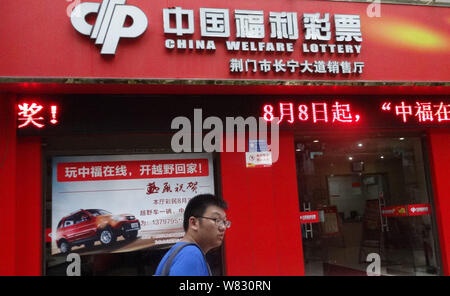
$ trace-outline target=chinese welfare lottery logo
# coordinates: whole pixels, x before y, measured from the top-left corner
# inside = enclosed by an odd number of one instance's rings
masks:
[[[73,27],[80,33],[84,35],[90,36],[91,39],[95,39],[95,44],[102,44],[101,54],[115,54],[120,38],[135,38],[143,34],[147,28],[148,24],[148,19],[142,10],[135,6],[129,5],[125,5],[126,0],[103,0],[103,3],[87,2],[81,3],[76,6],[71,13],[70,17]],[[86,15],[96,12],[97,18],[94,25],[89,24],[86,19]],[[133,22],[131,26],[124,26],[127,16],[131,18]]]

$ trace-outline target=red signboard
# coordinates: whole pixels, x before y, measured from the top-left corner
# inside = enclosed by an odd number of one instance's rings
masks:
[[[386,217],[400,217],[407,216],[408,214],[407,206],[405,205],[401,206],[392,206],[382,207],[381,210],[382,215]]]
[[[431,214],[431,205],[429,204],[413,204],[409,205],[391,206],[382,207],[381,210],[383,216],[388,217],[399,217],[414,216],[427,215]]]
[[[430,204],[411,204],[413,205],[408,205],[408,215],[411,216],[429,215],[431,212],[431,208]]]
[[[380,4],[381,17],[370,13],[369,3],[273,0],[247,1],[232,0],[228,1],[211,0],[207,1],[157,0],[149,1],[127,0],[116,7],[119,1],[95,0],[84,1],[24,0],[2,0],[0,35],[0,77],[71,78],[174,79],[257,80],[338,81],[448,81],[450,65],[450,44],[448,16],[450,8],[407,5]]]
[[[126,161],[102,162],[88,162],[66,163],[58,163],[57,168],[57,182],[63,182],[88,181],[118,180],[123,179],[143,179],[166,178],[197,177],[208,176],[209,172],[207,159],[173,159],[169,160]]]
[[[305,212],[300,212],[300,218],[301,224],[312,223],[316,223],[320,222],[319,218],[319,214],[318,211],[309,211]]]

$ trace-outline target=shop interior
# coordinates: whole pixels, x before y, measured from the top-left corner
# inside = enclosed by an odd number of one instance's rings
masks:
[[[307,136],[298,136],[295,143],[300,211],[318,211],[320,222],[302,224],[302,234],[305,269],[305,275],[367,275],[368,267],[373,261],[369,254],[379,254],[381,275],[440,275],[437,236],[433,213],[425,215],[408,215],[408,205],[425,204],[432,204],[427,166],[425,138],[419,134],[409,135],[366,134],[360,137],[341,135],[332,137],[323,135]],[[395,214],[385,211],[397,205]]]

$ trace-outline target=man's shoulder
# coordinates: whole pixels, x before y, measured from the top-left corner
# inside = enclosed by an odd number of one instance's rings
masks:
[[[203,253],[202,252],[198,246],[194,244],[188,244],[182,248],[179,252],[179,254],[187,254],[201,256],[203,257]]]
[[[178,269],[180,265],[189,264],[187,265],[196,264],[194,265],[200,264],[203,259],[203,253],[196,244],[185,242],[178,242],[171,247],[166,253],[163,257],[159,264],[155,273],[155,275],[160,275],[163,270],[164,266],[168,263],[167,261],[171,260],[171,274],[173,271]]]
[[[209,275],[207,264],[203,254],[199,247],[195,245],[186,245],[175,257],[170,271],[170,275]]]

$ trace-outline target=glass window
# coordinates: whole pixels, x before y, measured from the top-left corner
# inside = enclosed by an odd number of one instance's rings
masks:
[[[201,154],[174,154],[167,148],[141,148],[138,153],[129,147],[138,147],[143,139],[151,139],[152,143],[144,143],[149,146],[155,146],[158,136],[125,135],[91,137],[87,142],[82,136],[52,137],[47,138],[44,172],[46,177],[45,208],[46,227],[44,257],[45,275],[67,276],[76,269],[74,265],[79,266],[80,276],[139,275],[153,275],[161,259],[168,250],[184,234],[169,223],[175,223],[179,226],[181,220],[169,219],[173,216],[182,217],[182,210],[187,202],[187,198],[204,192],[196,186],[208,182],[207,189],[216,192],[214,169],[214,155]],[[196,184],[198,177],[174,178],[157,178],[160,195],[156,199],[154,191],[149,199],[148,179],[144,178],[94,181],[65,182],[57,178],[58,167],[54,159],[73,159],[72,164],[81,163],[80,167],[88,167],[87,163],[94,161],[98,165],[103,162],[103,167],[111,167],[115,162],[123,164],[134,163],[138,161],[152,161],[157,166],[159,158],[165,164],[174,159],[180,164],[180,159],[189,160],[188,164],[193,165],[192,159],[200,159],[208,162],[207,175]],[[207,253],[207,259],[212,271],[213,275],[223,275],[223,248],[218,248]],[[178,194],[175,186],[179,180],[185,180]],[[170,143],[170,136],[163,135],[160,141],[164,143]],[[79,255],[79,262],[70,256],[72,252]],[[169,165],[167,175],[174,174]],[[68,194],[74,194],[72,199],[68,198]],[[163,186],[172,184],[172,189]],[[188,190],[187,182],[192,183]],[[134,166],[130,165],[130,173]],[[131,184],[128,188],[123,185]]]
[[[74,224],[74,220],[67,219],[66,221],[65,219],[64,226],[64,227],[68,227],[73,225]]]
[[[300,211],[317,211],[319,222],[302,224],[302,229],[305,270],[307,275],[366,275],[368,271],[377,271],[382,274],[391,275],[440,275],[440,261],[434,215],[422,147],[421,137],[339,137],[300,137],[296,143],[296,154],[299,190]],[[371,263],[378,264],[378,269]]]

